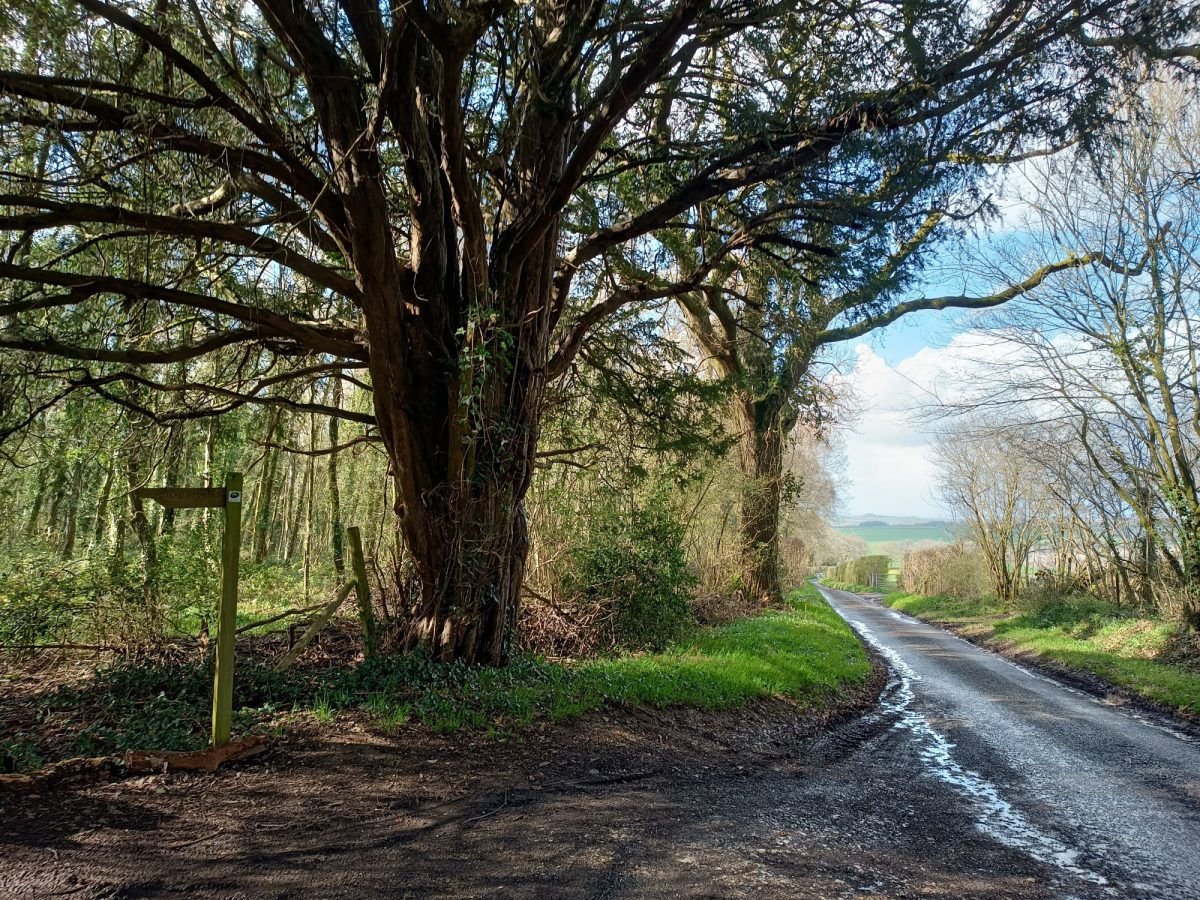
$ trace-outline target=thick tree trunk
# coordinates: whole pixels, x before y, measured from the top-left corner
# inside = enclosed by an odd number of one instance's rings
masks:
[[[371,366],[379,430],[391,457],[400,527],[421,584],[405,618],[407,648],[424,647],[434,659],[496,665],[507,662],[514,639],[529,540],[524,501],[532,475],[542,407],[550,328],[548,295],[558,231],[552,230],[539,247],[529,253],[505,291],[489,298],[489,304],[505,310],[532,309],[531,313],[484,317],[467,325],[470,343],[493,349],[488,357],[469,358],[470,366],[432,366],[395,396],[388,385],[398,367]]]
[[[402,419],[406,427],[383,435],[392,457],[400,527],[421,585],[405,617],[407,648],[424,647],[434,659],[494,665],[505,664],[512,648],[529,541],[524,502],[532,474],[544,382],[538,363],[539,355],[516,352],[492,365],[478,381],[464,384],[456,372],[443,375],[442,411]],[[387,396],[376,388],[376,408]],[[469,392],[468,402],[459,404],[460,392]],[[518,349],[525,343],[519,337],[511,346]]]
[[[740,430],[739,461],[743,478],[740,502],[740,579],[743,590],[751,597],[770,602],[779,598],[782,594],[779,567],[779,536],[783,481],[783,455],[786,432],[779,404],[752,398],[740,392],[734,401]]]
[[[575,92],[563,61],[584,35],[576,31],[583,19],[572,4],[559,0],[535,6],[529,78],[533,86],[520,110],[509,183],[487,218],[471,173],[458,106],[461,62],[419,46],[405,59],[403,73],[412,88],[396,102],[391,117],[408,151],[404,162],[412,204],[405,268],[398,265],[386,196],[379,188],[378,159],[363,142],[360,118],[336,134],[354,165],[340,172],[367,341],[376,426],[391,462],[400,528],[420,582],[405,612],[405,645],[426,647],[434,658],[496,665],[506,662],[514,636],[528,544],[524,501],[532,472],[553,330],[563,307],[554,301],[553,282],[559,252],[561,189],[580,175],[566,172]]]
[[[441,552],[428,559],[418,560],[421,586],[420,597],[410,616],[406,641],[407,648],[424,647],[433,658],[445,661],[456,660],[495,665],[506,663],[511,649],[528,547],[528,535],[523,503],[491,503],[495,518],[484,513],[473,522],[454,523],[447,519],[448,530],[454,533]],[[474,552],[462,552],[467,547],[475,548]]]

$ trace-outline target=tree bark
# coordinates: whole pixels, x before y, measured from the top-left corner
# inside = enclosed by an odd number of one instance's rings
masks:
[[[315,526],[314,513],[314,503],[316,471],[315,466],[317,439],[317,430],[315,414],[310,413],[309,422],[309,435],[308,448],[310,452],[307,462],[304,529],[303,550],[303,587],[305,602],[309,599],[313,534]],[[315,401],[315,387],[309,390],[311,399]]]
[[[98,497],[90,544],[91,549],[99,548],[104,538],[104,533],[108,520],[111,493],[116,471],[115,461],[110,460],[105,469],[105,474]]]
[[[345,572],[344,531],[341,515],[338,464],[339,419],[335,416],[331,416],[328,421],[328,435],[331,449],[328,456],[327,473],[327,488],[328,498],[330,539],[333,563],[335,571],[339,577]],[[342,393],[341,379],[335,374],[330,384],[331,404],[335,409],[341,407]]]
[[[779,531],[783,481],[783,454],[786,432],[780,403],[773,398],[757,399],[739,390],[734,401],[740,433],[739,460],[742,477],[740,504],[740,584],[748,596],[768,602],[776,601],[782,594],[779,567]]]
[[[178,425],[167,430],[166,448],[164,453],[165,469],[162,481],[164,487],[180,487],[180,474],[183,467],[184,446],[186,438],[183,427]],[[162,508],[158,524],[158,536],[165,537],[173,535],[176,517],[176,510],[172,508]],[[183,380],[181,374],[178,379]]]
[[[74,554],[78,525],[78,516],[80,496],[83,489],[84,473],[84,464],[81,458],[74,464],[72,474],[69,481],[67,503],[65,512],[61,555],[64,560],[70,560]]]
[[[274,507],[277,497],[276,489],[280,452],[275,446],[278,442],[281,418],[281,413],[276,409],[270,416],[265,440],[266,446],[261,475],[258,485],[254,513],[253,558],[256,563],[261,563],[266,559],[270,545],[269,539],[273,523],[277,517]]]
[[[202,461],[203,470],[202,475],[202,485],[206,488],[213,487],[213,478],[216,444],[219,425],[219,420],[216,416],[209,420],[206,431]],[[206,533],[210,522],[214,517],[211,508],[205,507],[202,512],[202,521],[205,527]]]
[[[47,519],[47,531],[52,534],[60,528],[59,513],[67,492],[68,470],[65,458],[66,450],[66,441],[59,441],[59,454],[54,465],[54,474],[50,489],[51,502]]]
[[[287,493],[288,511],[284,523],[284,533],[281,539],[281,554],[284,562],[290,562],[296,553],[299,542],[299,536],[302,526],[304,498],[309,490],[309,472],[307,466],[301,475],[297,475],[298,466],[294,459],[289,459],[289,477]]]
[[[149,479],[147,456],[143,433],[135,436],[129,449],[125,456],[126,480],[128,486],[129,520],[136,535],[142,552],[143,568],[143,587],[148,621],[151,627],[151,633],[158,634],[161,620],[158,604],[158,558],[155,531],[146,513],[144,501],[133,492],[144,486]]]
[[[42,508],[47,491],[48,480],[43,478],[39,482],[38,487],[31,505],[29,514],[24,531],[26,538],[32,538],[37,532]]]
[[[416,355],[412,362],[424,367],[398,395],[392,394],[397,366],[373,355],[371,372],[380,433],[391,457],[400,527],[418,574],[421,589],[407,617],[406,647],[424,647],[434,659],[494,665],[505,664],[512,649],[529,541],[524,501],[531,480],[545,388],[551,318],[549,297],[558,240],[558,228],[552,228],[502,276],[483,299],[483,314],[466,320],[467,346],[451,367],[431,355]],[[490,348],[487,358],[470,353],[479,345]],[[385,326],[375,325],[371,333],[387,332]]]

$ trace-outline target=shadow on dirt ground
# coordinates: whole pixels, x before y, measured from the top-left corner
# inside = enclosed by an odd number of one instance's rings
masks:
[[[816,714],[778,700],[731,711],[609,709],[569,724],[536,726],[508,743],[416,732],[386,739],[345,718],[336,738],[325,732],[297,737],[259,762],[215,776],[153,775],[90,788],[0,800],[1,896],[28,897],[552,897],[1041,896],[1044,873],[1037,864],[984,838],[965,811],[871,750],[891,726],[868,713],[887,677],[879,663],[870,686],[831,712]]]

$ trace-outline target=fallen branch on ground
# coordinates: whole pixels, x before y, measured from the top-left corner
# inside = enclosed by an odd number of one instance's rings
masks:
[[[0,774],[0,793],[29,793],[78,781],[89,783],[141,774],[162,773],[170,771],[202,771],[211,773],[225,763],[241,760],[257,755],[269,749],[269,739],[262,735],[253,735],[216,747],[211,747],[198,751],[175,751],[131,750],[121,755],[101,757],[86,757],[64,760],[27,774]]]

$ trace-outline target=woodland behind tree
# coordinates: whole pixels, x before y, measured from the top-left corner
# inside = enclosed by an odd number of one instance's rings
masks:
[[[200,513],[155,513],[129,493],[144,484],[214,483],[229,468],[251,473],[246,519],[249,574],[286,606],[327,586],[341,568],[346,524],[366,529],[380,608],[393,650],[423,649],[437,660],[504,663],[529,633],[571,653],[640,637],[655,646],[686,620],[691,582],[758,602],[779,596],[781,557],[815,561],[820,528],[780,532],[831,499],[819,438],[838,409],[821,378],[821,350],[922,309],[992,307],[1077,271],[1111,265],[1085,245],[1000,275],[976,293],[928,297],[918,287],[928,258],[989,210],[987,179],[996,167],[1071,147],[1093,150],[1133,81],[1188,63],[1188,10],[1172,2],[854,2],[827,4],[606,0],[578,3],[139,2],[21,0],[0,12],[0,330],[7,539],[28,584],[57,584],[60,596],[24,604],[13,643],[36,643],[85,612],[95,632],[149,640],[203,630],[213,524]]]

